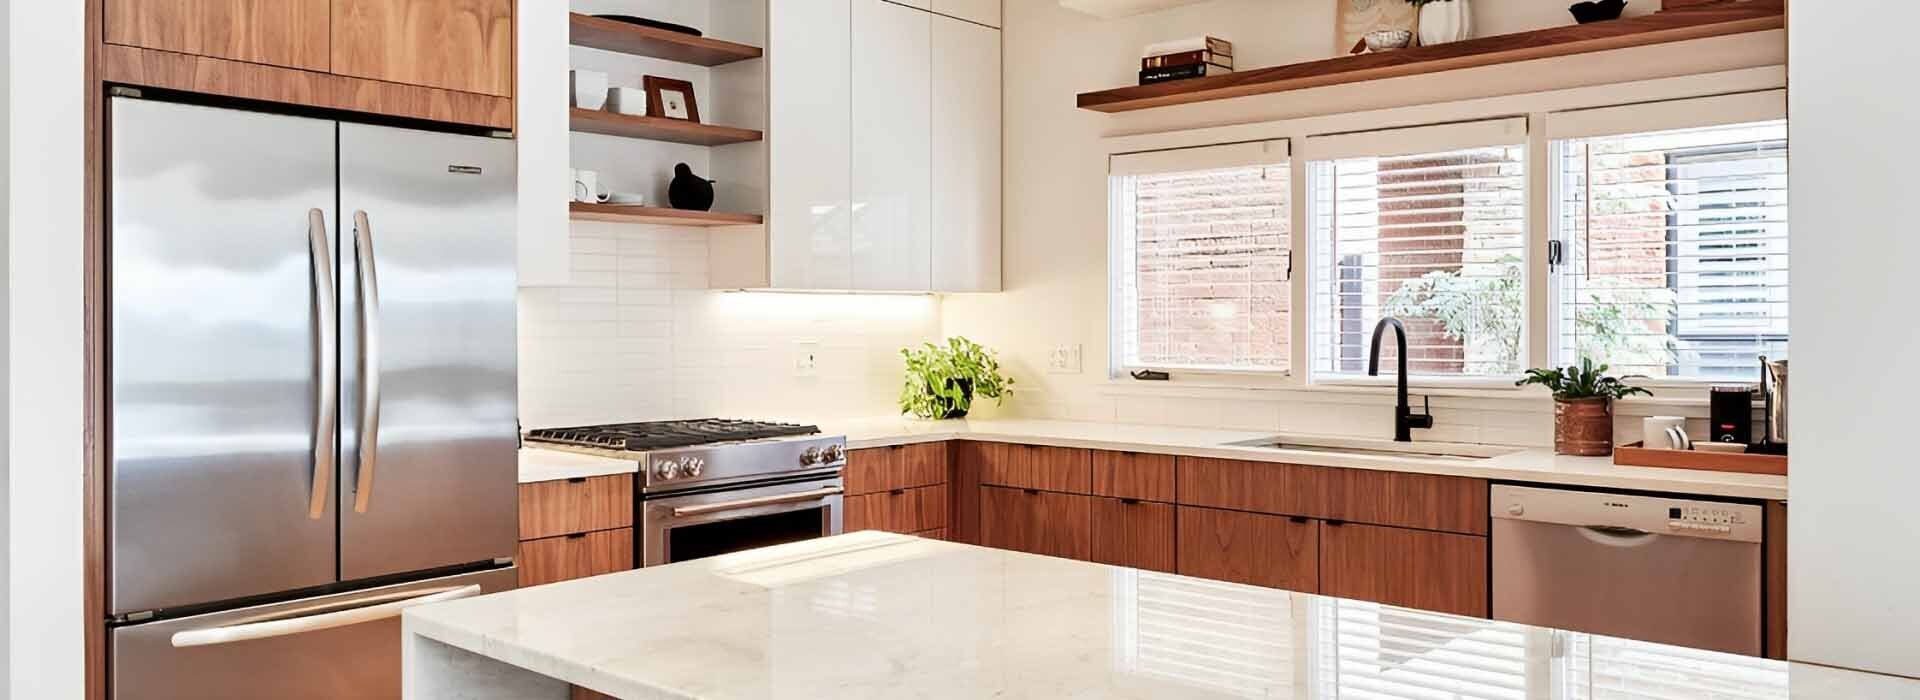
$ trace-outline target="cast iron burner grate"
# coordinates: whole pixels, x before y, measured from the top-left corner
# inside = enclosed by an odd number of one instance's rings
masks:
[[[709,418],[703,419],[646,422],[532,430],[528,435],[529,440],[620,450],[643,451],[702,445],[715,443],[817,434],[821,431],[816,426],[782,423]]]

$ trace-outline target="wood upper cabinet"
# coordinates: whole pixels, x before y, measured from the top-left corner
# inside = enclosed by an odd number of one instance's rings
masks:
[[[980,478],[982,484],[1080,494],[1091,492],[1091,450],[1043,446],[994,443],[986,450]]]
[[[1170,503],[1174,501],[1176,481],[1174,456],[1167,455],[1108,451],[1093,451],[1092,456],[1092,493],[1095,495]]]
[[[1327,499],[1326,519],[1481,535],[1489,533],[1489,483],[1482,479],[1358,469],[1324,469]]]
[[[1489,617],[1488,539],[1482,537],[1368,525],[1327,523],[1320,531],[1320,594],[1476,617]]]
[[[512,0],[331,0],[331,69],[333,73],[389,82],[500,96],[512,95],[513,34],[512,25]]]
[[[1085,560],[1091,555],[1091,497],[1034,490],[993,487],[980,487],[980,518],[981,544],[990,547],[1058,557]]]
[[[1172,504],[1148,502],[1134,499],[1094,498],[1091,502],[1091,561],[1113,565],[1172,573],[1176,572],[1175,549],[1175,508]]]
[[[1177,574],[1311,593],[1320,591],[1318,522],[1305,518],[1182,506],[1177,508]]]
[[[103,35],[107,43],[314,71],[328,72],[332,58],[329,14],[332,0],[104,0]]]
[[[1251,511],[1273,514],[1319,517],[1326,509],[1325,469],[1321,468],[1286,464],[1203,458],[1178,457],[1177,462],[1177,501],[1182,504]]]

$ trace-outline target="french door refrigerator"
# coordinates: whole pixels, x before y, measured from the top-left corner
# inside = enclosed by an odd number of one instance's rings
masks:
[[[398,698],[402,607],[513,588],[516,531],[515,152],[508,140],[116,96],[110,102],[108,520],[109,686],[115,698]]]

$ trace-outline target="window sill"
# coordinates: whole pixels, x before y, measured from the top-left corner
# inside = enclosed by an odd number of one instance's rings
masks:
[[[1202,379],[1177,374],[1170,381],[1142,381],[1119,377],[1100,384],[1095,391],[1102,396],[1161,399],[1189,399],[1227,401],[1297,401],[1352,405],[1391,406],[1396,403],[1396,387],[1391,383],[1337,383],[1301,384],[1291,377],[1255,377],[1269,382],[1250,382],[1243,375],[1238,383],[1227,383],[1228,377],[1215,375]],[[1431,396],[1436,407],[1457,410],[1552,412],[1552,399],[1546,391],[1535,387],[1513,387],[1510,382],[1494,388],[1485,380],[1472,380],[1454,384],[1440,383],[1410,386],[1409,390],[1415,402]],[[1615,413],[1626,416],[1680,415],[1705,417],[1709,401],[1705,384],[1695,386],[1651,387],[1658,393],[1652,397],[1635,397],[1615,402]],[[1670,394],[1683,388],[1695,390],[1685,395]]]

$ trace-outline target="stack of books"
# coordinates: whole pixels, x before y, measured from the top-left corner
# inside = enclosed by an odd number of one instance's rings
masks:
[[[1139,84],[1143,85],[1229,73],[1233,71],[1233,50],[1231,42],[1208,36],[1156,43],[1145,48],[1139,74]]]

